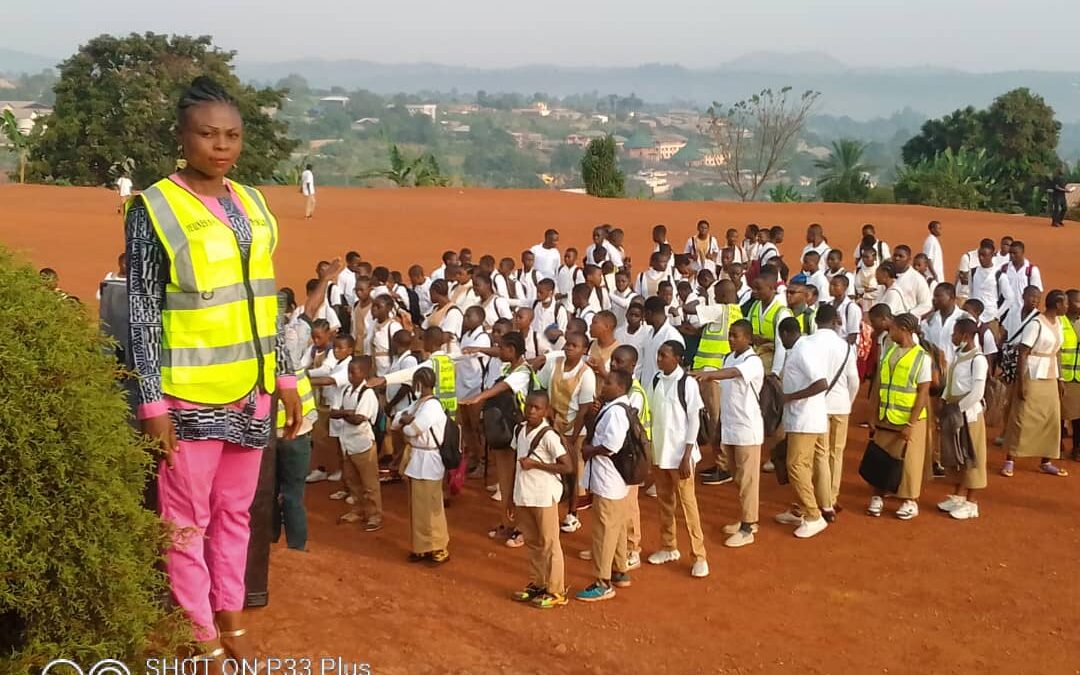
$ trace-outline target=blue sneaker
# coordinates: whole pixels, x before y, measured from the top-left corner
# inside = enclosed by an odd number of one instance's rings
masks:
[[[615,596],[615,589],[609,586],[605,586],[597,582],[576,594],[576,598],[581,601],[588,602],[596,602],[610,599]]]
[[[625,588],[631,586],[631,579],[629,573],[625,572],[621,572],[613,571],[611,579],[611,584],[616,588]]]

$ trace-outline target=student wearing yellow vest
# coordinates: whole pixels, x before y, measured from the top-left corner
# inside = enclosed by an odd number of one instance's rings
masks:
[[[194,636],[208,659],[252,658],[241,619],[245,596],[244,580],[249,536],[249,511],[259,475],[261,455],[274,426],[270,397],[276,390],[286,412],[283,438],[295,439],[303,418],[293,365],[284,346],[272,257],[279,236],[276,221],[259,191],[226,179],[241,154],[244,125],[234,99],[215,81],[199,76],[183,94],[178,105],[178,139],[186,164],[178,173],[157,182],[128,203],[125,220],[131,341],[140,386],[138,415],[145,433],[160,440],[164,456],[157,471],[160,514],[177,533],[164,561],[174,597],[193,623]]]
[[[762,359],[767,374],[772,373],[779,375],[783,365],[785,350],[779,336],[777,328],[783,319],[793,315],[777,292],[778,277],[775,271],[764,271],[755,278],[753,285],[756,298],[748,313],[753,328],[754,336],[753,341],[756,351]]]
[[[1080,461],[1080,339],[1080,290],[1071,289],[1067,291],[1067,310],[1064,316],[1059,317],[1063,333],[1063,343],[1061,349],[1061,378],[1064,384],[1062,399],[1062,417],[1071,425],[1072,446],[1071,457],[1072,461]]]
[[[931,359],[929,354],[915,342],[914,335],[919,322],[912,314],[901,314],[894,317],[888,333],[893,343],[883,353],[871,391],[871,408],[879,411],[868,420],[871,438],[891,456],[903,462],[902,480],[895,496],[903,501],[896,514],[900,520],[909,520],[917,516],[919,511],[917,502],[921,492],[926,451],[926,421],[931,379]],[[884,493],[875,492],[866,513],[877,518],[884,510]]]

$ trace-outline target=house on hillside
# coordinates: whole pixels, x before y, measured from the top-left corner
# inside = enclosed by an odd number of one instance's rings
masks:
[[[321,112],[327,112],[335,110],[343,110],[350,104],[350,98],[346,96],[327,96],[319,98],[318,102],[318,110]]]
[[[354,131],[366,131],[378,125],[380,121],[380,118],[374,117],[363,117],[351,123],[351,129]]]
[[[513,131],[508,133],[515,141],[519,149],[534,148],[539,148],[544,144],[545,140],[543,134],[532,132],[521,132]]]
[[[715,148],[702,148],[697,150],[697,157],[689,161],[688,164],[691,168],[716,168],[724,165],[726,160],[722,152]]]
[[[687,138],[679,135],[672,134],[663,136],[657,138],[654,145],[657,153],[663,161],[669,160],[687,145]]]
[[[474,103],[452,103],[445,106],[446,114],[463,115],[471,114],[479,111],[479,106]]]
[[[25,135],[29,135],[38,121],[51,114],[53,110],[48,104],[32,101],[0,101],[0,112],[11,111],[15,118],[20,132]]]
[[[427,103],[425,104],[406,104],[404,107],[409,114],[413,116],[420,114],[425,115],[435,121],[437,114],[437,104],[431,103]]]
[[[569,134],[565,139],[565,144],[570,145],[574,145],[585,148],[593,139],[606,137],[607,133],[597,130],[587,130],[577,133]]]
[[[628,156],[648,162],[654,162],[669,161],[687,145],[687,137],[675,135],[652,136],[645,132],[636,132],[628,141],[626,145]]]
[[[543,118],[548,117],[551,113],[551,111],[546,103],[542,101],[538,101],[525,108],[520,108],[512,109],[511,113],[517,115]]]
[[[584,118],[584,114],[575,110],[564,108],[555,108],[550,111],[550,117],[555,120],[562,121],[577,121]]]
[[[609,124],[610,118],[608,115],[599,113],[593,113],[589,118],[604,125]]]

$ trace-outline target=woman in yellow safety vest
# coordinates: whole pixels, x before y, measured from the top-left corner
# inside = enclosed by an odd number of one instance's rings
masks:
[[[932,377],[930,355],[913,340],[918,326],[918,320],[911,314],[901,314],[894,318],[888,334],[894,343],[883,353],[871,392],[871,409],[877,408],[877,415],[871,416],[869,423],[871,438],[891,456],[903,462],[902,480],[895,496],[903,500],[896,513],[898,519],[909,520],[918,515],[918,501],[922,486],[926,449],[926,422],[929,393]],[[884,492],[878,491],[872,496],[867,512],[871,516],[880,516],[884,508]]]
[[[176,532],[164,563],[175,600],[187,612],[204,659],[221,661],[226,652],[233,658],[252,658],[240,623],[245,597],[245,572],[249,533],[249,512],[258,479],[262,450],[267,444],[275,423],[270,396],[276,389],[285,411],[283,438],[294,439],[302,420],[302,407],[279,316],[272,256],[277,240],[277,224],[260,192],[225,178],[238,160],[243,144],[243,123],[236,102],[221,85],[207,77],[197,77],[179,99],[177,113],[178,138],[186,166],[128,201],[125,221],[131,346],[139,383],[138,415],[145,433],[160,440],[163,456],[158,468],[157,491],[160,513]]]
[[[1061,378],[1063,382],[1062,407],[1062,417],[1071,425],[1072,447],[1071,457],[1073,461],[1080,461],[1080,290],[1070,289],[1067,293],[1067,301],[1066,314],[1059,317],[1063,333],[1063,341],[1061,349]]]

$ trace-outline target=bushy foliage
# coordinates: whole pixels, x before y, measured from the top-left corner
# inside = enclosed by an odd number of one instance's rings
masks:
[[[391,181],[400,187],[422,187],[445,186],[449,184],[449,178],[443,175],[437,160],[431,153],[423,153],[415,157],[410,157],[400,150],[397,144],[392,144],[388,149],[389,169],[376,170],[363,173],[359,177],[360,179],[383,178]]]
[[[616,157],[616,144],[613,136],[609,134],[604,137],[593,139],[586,148],[584,156],[581,161],[581,171],[586,190],[589,195],[610,198],[625,197],[625,174],[619,169]]]
[[[794,203],[804,201],[802,194],[791,185],[787,184],[776,184],[769,190],[768,195],[770,201],[776,203]]]
[[[842,139],[832,143],[829,157],[815,162],[815,167],[823,172],[818,179],[820,195],[823,201],[830,202],[859,203],[865,202],[870,190],[869,172],[873,168],[863,162],[863,155],[865,151],[865,144],[851,139]]]
[[[232,71],[233,53],[214,48],[210,37],[169,36],[150,33],[118,37],[103,35],[92,39],[61,64],[54,111],[47,121],[47,127],[31,154],[30,176],[31,180],[65,179],[77,185],[100,185],[110,182],[109,168],[128,157],[136,162],[133,179],[137,186],[146,186],[173,171],[178,158],[175,124],[175,106],[180,94],[198,74],[213,77],[235,96],[244,122],[245,150],[231,176],[241,182],[257,184],[270,179],[279,161],[288,157],[297,144],[286,137],[287,126],[266,114],[262,109],[281,107],[285,92],[273,89],[258,89],[242,84]]]
[[[89,663],[108,657],[133,662],[138,656],[167,651],[186,636],[176,615],[166,614],[159,602],[166,592],[166,580],[157,567],[165,538],[158,518],[142,507],[142,496],[152,459],[144,442],[128,425],[128,406],[116,379],[115,358],[82,306],[43,286],[36,272],[0,247],[0,416],[0,616],[0,672],[32,673],[56,657]]]
[[[899,169],[894,191],[897,202],[963,209],[992,209],[1004,200],[1000,187],[996,181],[994,168],[985,150],[977,152],[962,150],[955,152],[951,149],[947,149],[934,157]]]

